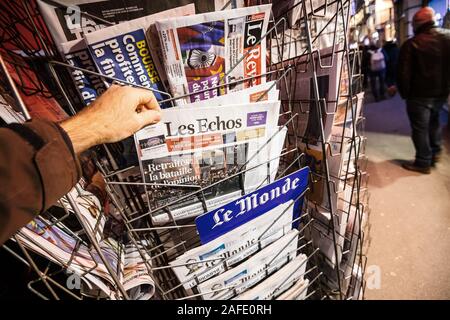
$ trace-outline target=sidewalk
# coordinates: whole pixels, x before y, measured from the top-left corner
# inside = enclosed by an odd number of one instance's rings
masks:
[[[365,299],[450,299],[450,141],[447,128],[443,131],[446,138],[444,155],[441,161],[430,175],[422,175],[407,171],[398,164],[398,160],[412,160],[414,155],[414,149],[411,141],[409,124],[403,100],[398,96],[376,103],[368,103],[365,108],[367,144],[366,152],[369,158],[368,171],[370,175],[369,184],[371,214],[369,220],[371,225],[367,267],[369,272],[371,265],[379,266],[381,273],[381,289],[370,289],[371,272],[366,273],[367,285]]]

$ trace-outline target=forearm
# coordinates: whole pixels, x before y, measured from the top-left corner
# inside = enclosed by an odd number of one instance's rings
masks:
[[[43,121],[34,120],[22,126],[17,125],[15,129],[7,128],[0,128],[0,245],[18,230],[40,213],[52,205],[75,185],[80,176],[80,168],[78,162],[71,149],[70,143],[62,131],[56,124]]]

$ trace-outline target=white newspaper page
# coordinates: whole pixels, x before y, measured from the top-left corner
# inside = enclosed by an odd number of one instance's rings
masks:
[[[222,274],[198,285],[199,292],[202,293],[205,300],[210,300],[229,299],[253,286],[283,266],[296,256],[298,235],[298,230],[290,230],[287,234],[259,252],[246,261]]]
[[[162,119],[158,124],[146,127],[135,134],[135,138],[141,165],[144,181],[152,185],[148,189],[149,208],[155,211],[152,216],[154,222],[158,224],[180,219],[193,217],[226,203],[240,196],[243,189],[252,188],[246,181],[248,174],[237,175],[247,166],[251,167],[255,163],[263,163],[269,161],[270,145],[266,143],[270,132],[276,132],[280,102],[259,102],[244,105],[216,106],[200,108],[172,108],[163,110]],[[248,180],[255,184],[267,179],[267,166],[262,165],[251,170],[252,178]],[[204,192],[189,196],[199,187],[208,187]],[[159,209],[164,206],[165,212]]]
[[[246,291],[235,298],[237,300],[270,300],[277,297],[284,292],[295,283],[303,279],[306,269],[307,258],[304,254],[300,254],[287,264],[265,280],[256,286]]]
[[[265,82],[265,78],[258,75],[266,73],[266,42],[264,37],[267,29],[271,5],[261,5],[252,7],[213,12],[187,17],[170,19],[158,21],[156,25],[159,34],[165,67],[171,92],[175,96],[183,96],[189,94],[187,97],[177,100],[177,104],[184,104],[209,99]],[[227,86],[217,87],[221,84],[235,82],[249,78],[248,82],[244,81]]]
[[[182,255],[170,263],[173,267],[173,270],[184,287],[188,289],[217,275],[224,272],[228,268],[233,266],[275,241],[287,233],[292,227],[293,207],[291,202],[282,204],[257,218],[206,244],[195,248]]]

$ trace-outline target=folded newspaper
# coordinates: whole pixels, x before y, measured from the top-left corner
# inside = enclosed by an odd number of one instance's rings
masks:
[[[194,217],[241,196],[242,191],[252,189],[267,181],[268,168],[270,172],[270,149],[271,143],[267,143],[270,133],[276,132],[280,102],[267,101],[240,105],[173,108],[163,110],[161,122],[140,130],[135,136],[144,181],[150,185],[147,189],[148,200],[154,223],[160,224],[179,219]],[[237,174],[246,167],[255,168],[243,174]],[[205,190],[192,194],[201,187]]]
[[[235,298],[235,300],[271,300],[279,296],[298,281],[302,281],[306,270],[307,258],[304,254],[300,254],[287,264],[272,275],[256,286],[246,291]]]
[[[286,264],[297,255],[297,245],[299,230],[290,230],[288,233],[259,252],[244,262],[229,270],[197,286],[198,290],[202,295],[204,299],[209,300],[229,299],[243,292],[249,288],[255,285]]]
[[[215,276],[224,272],[228,269],[264,248],[284,235],[292,228],[293,206],[293,200],[278,206],[257,218],[206,244],[200,246],[188,251],[170,263],[181,284],[187,289],[191,288]]]
[[[103,297],[107,297],[111,299],[121,299],[120,295],[113,289],[116,285],[102,260],[95,250],[90,249],[71,233],[61,224],[53,224],[41,217],[37,217],[25,227],[18,232],[17,238],[24,246],[48,259],[53,263],[61,265],[79,276],[86,287],[86,292],[93,292],[100,291]],[[147,264],[143,260],[136,246],[132,245],[123,245],[110,239],[100,242],[102,254],[111,266],[124,288],[132,299],[149,299],[154,295],[155,285],[147,266],[150,262],[148,255],[144,254]],[[144,242],[138,245],[143,246]]]
[[[193,4],[164,11],[115,25],[90,33],[85,34],[84,37],[92,57],[98,69],[103,74],[124,81],[124,82],[138,85],[152,89],[157,100],[161,101],[170,97],[166,92],[164,71],[161,65],[158,54],[160,50],[157,41],[149,42],[149,35],[151,27],[156,20],[169,17],[178,17],[195,13],[195,9]],[[172,106],[168,103],[164,103],[160,106],[163,108]],[[111,83],[110,79],[106,82]]]
[[[85,72],[75,69],[71,69],[70,72],[76,87],[83,101],[84,105],[88,105],[92,102],[106,90],[106,85],[102,78],[97,75]],[[90,54],[85,41],[81,39],[82,40],[75,40],[63,43],[58,46],[61,53],[64,57],[67,63],[75,67],[98,73],[98,70]]]
[[[266,73],[266,43],[265,36],[267,29],[271,5],[261,5],[252,7],[220,11],[179,18],[175,18],[157,21],[156,26],[159,34],[165,67],[171,92],[175,96],[188,96],[177,100],[177,104],[184,104],[209,99],[265,82],[265,78],[260,75]],[[234,82],[234,84],[227,86],[223,84]],[[246,81],[235,83],[242,80]]]

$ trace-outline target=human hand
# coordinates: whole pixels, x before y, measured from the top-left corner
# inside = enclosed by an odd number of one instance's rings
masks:
[[[75,116],[61,123],[61,127],[66,131],[72,142],[75,152],[78,154],[97,144],[117,142],[126,138],[133,134],[144,126],[156,123],[161,120],[161,110],[155,97],[151,91],[143,89],[124,86],[113,85],[92,103]]]

